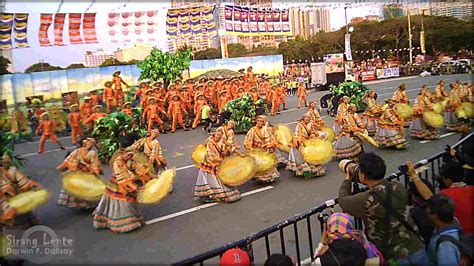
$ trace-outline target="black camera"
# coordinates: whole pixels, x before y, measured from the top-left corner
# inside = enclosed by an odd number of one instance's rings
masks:
[[[318,219],[319,219],[321,224],[325,224],[330,216],[332,215],[333,211],[331,208],[327,208],[329,209],[324,209],[320,214],[319,212]]]
[[[360,177],[359,179],[360,174],[360,170],[359,166],[356,162],[352,160],[344,159],[339,162],[339,169],[343,172],[347,174],[351,177],[351,181],[355,183],[360,183]]]

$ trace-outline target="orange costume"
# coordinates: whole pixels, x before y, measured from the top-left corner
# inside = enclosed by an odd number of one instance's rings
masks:
[[[272,106],[271,111],[271,115],[273,116],[277,114],[280,110],[279,97],[277,89],[275,85],[274,85],[267,95],[267,101],[269,101],[270,102]]]
[[[42,120],[36,130],[36,134],[38,135],[42,132],[41,138],[39,144],[39,148],[38,153],[41,153],[40,154],[44,152],[44,145],[47,139],[51,139],[52,142],[57,143],[60,147],[61,149],[65,149],[64,148],[59,141],[59,140],[55,134],[54,131],[56,127],[55,123],[53,121],[49,120],[49,116],[48,113],[43,113],[41,116]]]
[[[227,91],[223,90],[220,94],[218,100],[218,109],[219,113],[222,112],[222,111],[229,100],[229,97],[227,95]]]
[[[186,85],[182,90],[180,95],[182,99],[187,112],[189,112],[193,110],[192,99],[192,94],[190,89],[189,89]]]
[[[183,122],[183,112],[186,116],[187,114],[184,104],[180,101],[180,100],[178,95],[174,95],[176,96],[173,96],[172,100],[169,104],[167,113],[169,118],[172,118],[172,131],[171,131],[173,134],[176,130],[176,124],[178,123],[182,126],[185,131],[187,131],[187,130]]]
[[[201,94],[196,94],[196,100],[194,104],[194,110],[195,118],[192,125],[192,128],[195,129],[202,119],[202,109],[206,102],[203,98],[203,95]]]
[[[283,109],[286,109],[286,88],[280,85],[281,86],[278,86],[276,90],[278,95],[278,101],[279,106],[282,105],[283,105]]]
[[[304,101],[306,107],[307,105],[307,94],[308,94],[305,86],[301,83],[300,83],[297,90],[298,102],[298,109],[302,108],[301,107],[301,103]]]
[[[148,99],[148,103],[142,114],[142,119],[143,121],[146,117],[147,119],[147,131],[150,132],[153,128],[154,123],[157,123],[164,132],[164,123],[160,117],[159,118],[159,113],[162,113],[166,115],[166,114],[162,108],[156,103],[156,99],[155,97],[151,97]]]
[[[91,102],[92,106],[95,106],[100,104],[101,97],[99,96],[101,95],[99,95],[94,92],[90,97],[91,97]]]
[[[103,93],[103,98],[106,105],[107,114],[108,113],[110,113],[112,108],[116,106],[116,101],[114,91],[111,86],[112,86],[112,84],[111,82],[107,82],[106,81],[105,86]]]
[[[95,125],[96,121],[100,118],[107,116],[105,113],[102,113],[102,106],[98,105],[93,107],[94,113],[89,116],[85,121],[86,124]]]
[[[122,90],[122,84],[123,84],[127,87],[129,87],[127,83],[125,83],[121,77],[118,75],[120,75],[120,71],[117,71],[113,73],[113,79],[114,89],[118,90],[116,89]]]
[[[84,99],[85,101],[80,107],[80,112],[82,116],[82,121],[88,120],[87,119],[92,113],[92,108],[93,106],[91,102],[90,101],[90,97],[89,100],[85,97]],[[91,126],[90,124],[86,124],[87,128],[90,128]]]
[[[77,142],[77,137],[78,135],[81,139],[83,136],[81,125],[81,119],[82,121],[81,115],[77,110],[77,104],[74,104],[70,106],[71,113],[69,113],[68,118],[71,131],[72,144],[75,145]]]
[[[132,116],[133,116],[133,113],[131,107],[131,103],[129,102],[125,102],[127,103],[124,103],[121,111],[127,115]]]
[[[407,97],[406,90],[401,90],[400,88],[396,90],[392,98],[396,103],[401,103],[408,104],[409,102],[408,95]]]

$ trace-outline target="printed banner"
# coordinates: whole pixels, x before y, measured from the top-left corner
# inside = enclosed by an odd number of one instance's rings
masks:
[[[348,61],[352,61],[352,54],[350,40],[350,34],[348,33],[346,34],[345,35],[345,50],[346,60]]]
[[[291,35],[291,30],[289,16],[289,10],[287,9],[268,8],[262,9],[239,6],[226,5],[224,8],[224,13],[225,29],[228,35],[241,35],[254,36],[263,34],[268,35]]]
[[[400,72],[398,67],[393,67],[395,68],[391,68],[377,69],[376,71],[377,79],[390,78],[394,77],[398,77],[400,76]]]
[[[12,47],[12,32],[14,15],[10,13],[2,13],[1,15],[0,28],[0,49],[2,50],[11,49]]]
[[[14,26],[13,24],[14,35],[15,47],[18,48],[23,48],[28,47],[27,34],[28,14],[17,13],[14,17]]]
[[[339,53],[335,54],[329,54],[325,56],[324,55],[324,59],[326,74],[344,72],[344,60],[343,55],[342,53]]]
[[[51,46],[52,44],[49,39],[48,31],[51,24],[52,24],[53,18],[52,14],[41,14],[40,17],[40,24],[38,34],[38,38],[40,46]]]
[[[98,43],[95,26],[96,22],[95,23],[96,13],[84,13],[83,16],[82,26],[83,34],[84,39],[85,43]]]
[[[141,11],[139,12],[108,13],[108,32],[112,43],[122,43],[120,42],[130,43],[134,42],[139,43],[153,43],[157,41],[155,37],[157,29],[157,17],[158,11]]]
[[[82,14],[80,13],[70,13],[69,16],[69,36],[70,44],[80,44],[84,43],[84,42],[81,36],[81,31],[80,31],[82,20]]]
[[[66,14],[62,13],[56,13],[54,17],[54,45],[59,46],[64,46],[63,40],[63,36],[64,26]]]

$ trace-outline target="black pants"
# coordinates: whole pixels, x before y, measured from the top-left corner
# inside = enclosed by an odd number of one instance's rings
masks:
[[[205,122],[204,126],[204,130],[209,133],[210,133],[212,126],[212,122],[210,118],[208,118],[204,120]]]

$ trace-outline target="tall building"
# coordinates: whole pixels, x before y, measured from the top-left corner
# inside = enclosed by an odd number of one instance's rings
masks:
[[[303,36],[305,39],[321,31],[330,31],[330,13],[329,9],[323,8],[311,8],[290,8],[289,12],[291,29],[293,36]]]
[[[86,51],[85,56],[85,66],[90,67],[95,67],[100,66],[105,60],[115,58],[113,54],[107,53],[102,50],[104,49],[98,49],[98,50],[94,52],[90,51]]]
[[[405,14],[404,10],[403,5],[399,4],[389,4],[384,6],[382,11],[384,20],[393,18],[400,17],[404,16]]]
[[[144,60],[151,52],[155,47],[151,45],[144,45],[146,44],[139,45],[135,44],[135,45],[127,47],[121,48],[114,52],[114,55],[116,59],[122,62],[127,62],[133,60]]]
[[[438,3],[433,3],[431,6],[431,11],[432,15],[437,16],[445,16],[454,17],[460,19],[472,19],[472,3],[468,2],[436,2]]]

